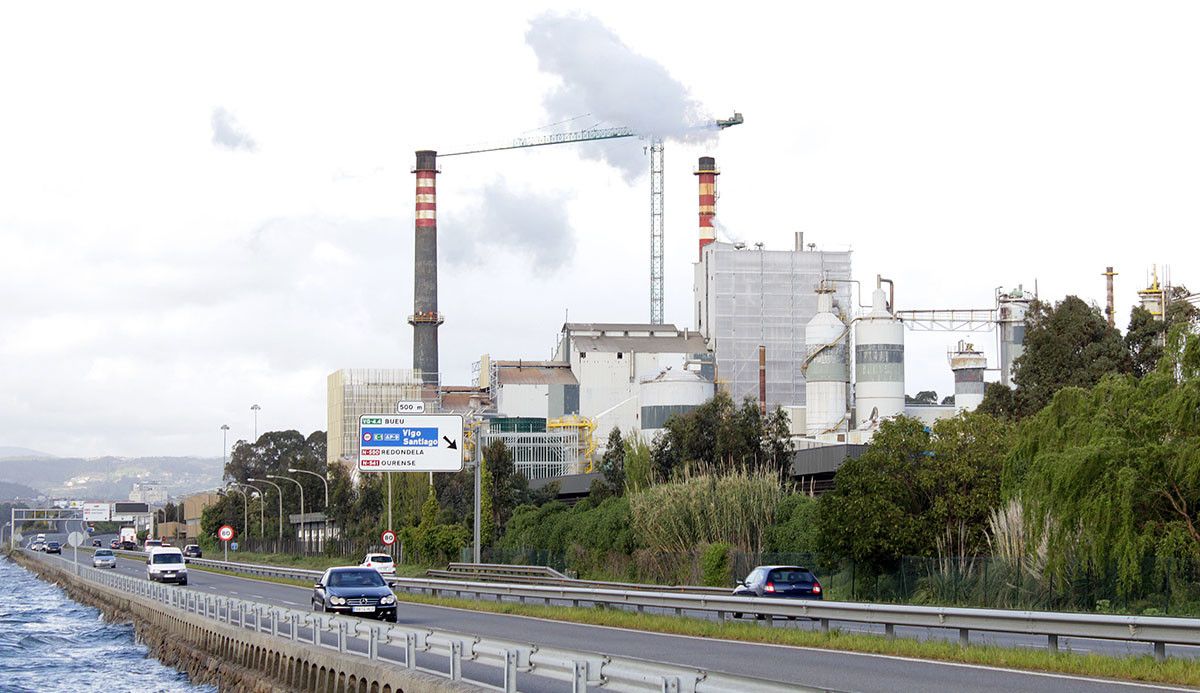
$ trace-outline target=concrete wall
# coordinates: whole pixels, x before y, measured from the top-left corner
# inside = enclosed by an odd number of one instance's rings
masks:
[[[497,410],[500,415],[508,417],[522,417],[547,418],[550,385],[544,384],[522,383],[500,385],[498,395]]]

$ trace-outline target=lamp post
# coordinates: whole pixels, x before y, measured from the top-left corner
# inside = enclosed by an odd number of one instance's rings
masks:
[[[260,538],[265,539],[265,490],[259,488],[248,483],[242,483],[243,486],[253,489],[259,494],[260,504]]]
[[[302,473],[314,476],[321,480],[324,486],[324,504],[323,508],[325,517],[323,532],[325,541],[329,535],[329,486],[328,481],[325,476],[311,471],[293,468],[288,468],[288,473]],[[317,550],[322,550],[323,543]]]
[[[303,537],[305,523],[304,496],[302,483],[301,485],[299,481],[286,476],[272,475],[267,475],[268,478],[286,480],[292,482],[298,486],[300,493],[300,521],[301,537]],[[307,553],[307,542],[305,542],[305,553]]]
[[[227,444],[227,435],[230,428],[227,424],[222,424],[220,428],[223,434],[223,445],[222,450],[223,470],[227,461],[227,453],[228,449]]]
[[[256,444],[258,440],[258,413],[261,409],[260,405],[254,403],[250,408],[253,414],[254,420],[254,443]]]
[[[238,482],[232,481],[227,484],[226,488],[236,491],[243,495],[244,501],[244,520],[243,531],[249,534],[248,509],[248,502],[249,498],[244,489],[240,488]]]
[[[275,483],[262,479],[248,478],[248,481],[267,484],[273,487],[277,490],[278,508],[278,538],[282,540],[282,519],[283,515],[282,510],[282,489]]]

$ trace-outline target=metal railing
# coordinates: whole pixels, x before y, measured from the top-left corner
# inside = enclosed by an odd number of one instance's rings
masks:
[[[968,645],[971,631],[1019,634],[1046,637],[1048,649],[1057,653],[1059,637],[1151,643],[1156,659],[1166,659],[1166,644],[1200,646],[1200,619],[1187,618],[949,607],[940,607],[746,597],[723,594],[696,594],[647,589],[615,589],[591,586],[518,584],[429,578],[391,578],[387,580],[395,590],[436,596],[468,596],[479,599],[534,601],[555,604],[620,607],[640,611],[650,608],[670,611],[679,616],[685,613],[712,615],[721,620],[742,615],[769,618],[818,620],[822,631],[829,631],[830,621],[882,625],[886,636],[893,637],[895,626],[918,627],[957,630],[960,644]],[[309,570],[188,558],[188,563],[257,576],[313,581],[324,572]]]
[[[161,584],[57,558],[59,568],[82,579],[230,625],[372,661],[395,665],[491,689],[515,692],[524,676],[545,678],[570,683],[572,693],[585,693],[591,685],[618,692],[677,691],[684,693],[766,693],[829,690],[766,680],[632,658],[554,648],[446,631],[415,629],[340,615],[303,611]],[[500,686],[464,676],[463,662],[472,662],[495,670]],[[419,652],[441,658],[443,668],[417,665]]]

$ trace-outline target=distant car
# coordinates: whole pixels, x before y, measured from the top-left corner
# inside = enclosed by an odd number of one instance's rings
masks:
[[[44,542],[39,541],[35,541],[30,544],[29,549],[33,551],[44,551]]]
[[[49,554],[51,553],[60,554],[62,553],[62,547],[60,542],[54,541],[50,541],[45,544],[44,551]]]
[[[200,546],[196,544],[189,544],[184,547],[183,552],[183,556],[190,558],[202,558],[203,554]]]
[[[110,549],[116,550],[121,548],[121,541],[118,539],[114,539],[109,543]]]
[[[102,547],[102,543],[100,539],[93,539],[91,543],[92,547]]]
[[[93,567],[100,568],[116,568],[116,556],[111,549],[100,548],[94,552],[92,562]]]
[[[136,543],[132,541],[124,540],[120,542],[119,548],[123,550],[130,551],[136,551],[138,547]]]
[[[381,575],[386,575],[395,576],[395,565],[392,558],[388,554],[378,553],[368,553],[360,566],[368,568],[373,568],[378,571]]]
[[[151,553],[153,549],[163,547],[163,543],[161,540],[153,539],[146,539],[144,543],[144,551],[147,553]]]
[[[147,579],[151,581],[168,582],[175,582],[181,585],[186,585],[188,580],[188,573],[182,552],[177,548],[151,547],[146,561]]]
[[[816,577],[808,568],[800,566],[758,566],[733,590],[733,596],[775,598],[819,600],[823,599],[823,589]],[[742,613],[734,612],[734,618],[740,618]]]
[[[312,601],[314,611],[350,614],[393,622],[397,620],[396,598],[378,571],[373,568],[353,567],[336,567],[328,569],[314,586]]]

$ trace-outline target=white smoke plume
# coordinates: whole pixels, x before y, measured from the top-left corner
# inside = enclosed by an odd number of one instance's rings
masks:
[[[546,13],[531,21],[525,40],[535,53],[540,70],[560,77],[561,83],[545,97],[544,106],[554,121],[574,119],[585,113],[600,127],[630,126],[646,137],[696,141],[713,136],[716,130],[705,126],[713,120],[706,116],[700,104],[691,97],[686,87],[671,76],[664,67],[650,58],[634,52],[609,28],[592,16]],[[580,147],[586,157],[605,161],[620,170],[631,183],[648,169],[648,160],[642,150],[647,143],[619,140],[582,143]],[[572,120],[577,125],[589,120]]]
[[[211,118],[212,138],[212,144],[235,151],[240,149],[253,152],[257,147],[256,142],[245,130],[241,128],[232,114],[222,107],[218,107],[213,110]]]
[[[449,263],[457,265],[470,264],[493,252],[520,256],[530,260],[534,269],[551,272],[560,269],[572,259],[575,248],[575,236],[569,222],[566,194],[545,194],[515,190],[502,182],[492,182],[481,188],[479,202],[462,212],[447,214],[439,225],[439,249]]]

